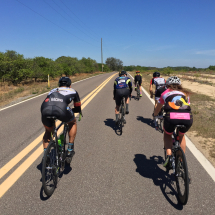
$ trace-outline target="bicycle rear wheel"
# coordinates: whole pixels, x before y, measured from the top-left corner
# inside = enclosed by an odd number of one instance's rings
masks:
[[[42,167],[42,183],[44,191],[47,196],[51,196],[53,193],[57,185],[58,177],[57,171],[58,171],[56,155],[57,155],[56,147],[56,143],[54,141],[50,141],[49,145],[48,146],[44,155]]]
[[[175,173],[176,183],[178,195],[179,202],[183,205],[186,205],[188,200],[189,192],[189,184],[188,169],[185,155],[182,149],[179,147],[175,154],[176,156],[176,164]]]

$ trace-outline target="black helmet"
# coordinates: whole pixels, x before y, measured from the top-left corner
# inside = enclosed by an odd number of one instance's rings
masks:
[[[122,70],[120,74],[120,76],[125,75],[127,75],[127,72],[123,70]]]
[[[153,75],[153,77],[160,77],[160,73],[158,72],[154,72]]]
[[[64,86],[65,86],[69,87],[71,84],[72,83],[70,78],[66,77],[61,77],[59,80],[59,87]]]

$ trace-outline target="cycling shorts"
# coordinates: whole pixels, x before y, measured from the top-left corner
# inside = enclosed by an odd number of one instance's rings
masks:
[[[59,120],[67,123],[72,121],[73,119],[74,121],[74,114],[71,108],[69,107],[68,107],[64,110],[57,106],[52,106],[50,105],[41,110],[42,117],[42,123],[47,127],[52,127],[54,124],[54,120],[46,117],[49,116],[54,116]]]
[[[142,87],[142,81],[141,80],[137,80],[136,82],[135,80],[135,88],[136,86],[137,81],[138,82],[140,87],[141,85]]]
[[[193,123],[193,117],[191,112],[167,112],[164,118],[164,131],[168,134],[172,134],[174,131],[176,127],[176,125],[183,125],[186,127],[184,128],[179,128],[179,133],[183,134],[187,132],[189,130]]]
[[[161,94],[167,89],[162,87],[158,89],[157,89],[155,93],[155,100],[159,100],[161,96]]]
[[[121,105],[121,101],[124,96],[127,101],[127,97],[128,98],[130,94],[130,90],[126,88],[121,88],[123,89],[118,89],[116,90],[115,99],[116,105],[119,106]]]

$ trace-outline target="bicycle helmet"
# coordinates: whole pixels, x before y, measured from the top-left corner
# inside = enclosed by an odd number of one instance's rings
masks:
[[[120,76],[125,75],[127,75],[127,72],[123,70],[122,72],[121,70]]]
[[[70,78],[66,77],[61,77],[59,80],[59,87],[64,86],[65,86],[69,87],[71,84],[72,83]]]
[[[158,72],[154,72],[153,75],[153,77],[160,77],[160,73]]]
[[[136,73],[140,73],[140,71],[136,71]]]
[[[166,82],[166,85],[177,84],[177,85],[181,85],[181,83],[180,79],[176,76],[172,76],[168,78]]]

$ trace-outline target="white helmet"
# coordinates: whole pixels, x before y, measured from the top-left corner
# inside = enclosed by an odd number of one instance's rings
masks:
[[[172,76],[168,78],[166,82],[166,85],[177,84],[177,85],[181,85],[181,83],[180,79],[176,76]]]

